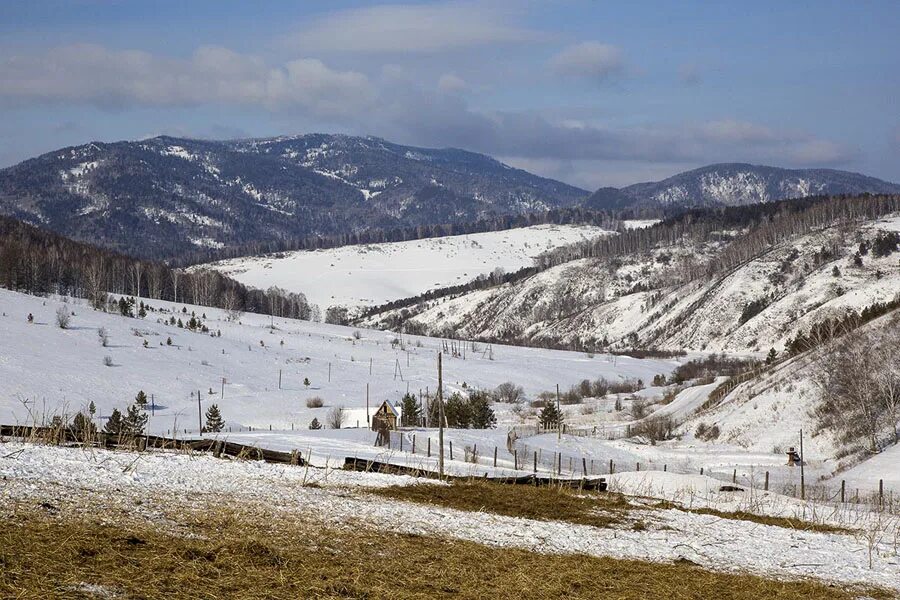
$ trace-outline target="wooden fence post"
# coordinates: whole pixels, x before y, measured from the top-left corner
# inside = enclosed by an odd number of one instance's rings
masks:
[[[841,483],[841,493],[840,491],[841,499],[841,503],[845,503],[845,480],[842,480]]]
[[[586,476],[587,476],[587,465],[586,458],[584,457],[582,457],[582,461],[583,475]]]
[[[614,474],[614,463],[612,459],[610,459],[609,462],[609,474]]]
[[[517,449],[514,449],[513,454],[514,452],[514,469],[517,470],[518,470],[518,462]]]
[[[537,471],[537,464],[538,460],[537,455],[537,451],[534,451],[533,470],[536,475]]]
[[[736,482],[736,469],[733,470],[733,474],[732,483],[735,484]]]
[[[493,458],[493,467],[496,468],[497,466],[497,453],[498,451],[497,446],[495,446]]]
[[[450,460],[453,460],[453,447],[452,440],[450,440],[449,443],[449,454]]]
[[[769,489],[769,471],[765,471],[765,478],[764,491],[768,491]]]
[[[412,453],[415,454],[416,449],[416,437],[415,433],[412,437]]]

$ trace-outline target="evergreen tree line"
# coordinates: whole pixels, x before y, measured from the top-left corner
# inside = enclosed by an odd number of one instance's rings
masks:
[[[290,293],[276,287],[263,291],[247,287],[232,279],[212,270],[183,271],[159,262],[144,261],[63,237],[8,217],[0,217],[0,287],[36,295],[52,293],[87,298],[97,307],[105,304],[107,292],[216,307],[232,311],[245,311],[291,318],[310,319],[314,310],[303,294]]]
[[[353,245],[408,241],[440,237],[500,231],[545,224],[567,224],[592,225],[615,231],[621,227],[620,216],[627,217],[628,213],[612,213],[579,207],[571,207],[517,215],[497,215],[466,223],[450,223],[421,225],[412,227],[376,228],[331,235],[320,235],[289,239],[277,239],[221,248],[206,248],[174,257],[169,263],[181,267],[246,256],[253,256],[301,250],[317,250]]]

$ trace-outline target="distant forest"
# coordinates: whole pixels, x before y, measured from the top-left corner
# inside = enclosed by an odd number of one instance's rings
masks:
[[[246,256],[255,256],[301,250],[312,250],[333,248],[351,245],[370,244],[416,240],[438,237],[500,231],[544,224],[566,224],[591,225],[613,230],[620,228],[620,219],[631,218],[631,212],[613,213],[577,207],[517,215],[501,215],[466,223],[436,224],[402,228],[378,229],[366,229],[351,233],[322,236],[313,236],[291,239],[279,239],[218,249],[214,248],[198,249],[168,261],[173,266],[187,266]]]
[[[431,290],[417,296],[394,301],[366,309],[359,318],[370,317],[384,312],[411,307],[430,300],[519,281],[566,262],[587,258],[606,259],[645,252],[661,245],[669,245],[682,239],[707,241],[730,230],[741,230],[742,234],[731,242],[725,250],[710,263],[695,262],[680,264],[671,274],[679,281],[684,282],[720,273],[748,260],[769,246],[796,234],[832,226],[838,223],[875,218],[900,211],[900,195],[862,195],[858,196],[821,196],[731,207],[700,208],[684,211],[650,227],[622,230],[619,235],[599,237],[554,249],[539,256],[535,265],[509,273],[496,272],[456,286]],[[403,315],[395,315],[387,323],[394,330],[402,325]]]
[[[84,243],[71,240],[62,236],[7,217],[0,217],[0,287],[36,295],[55,294],[87,298],[98,308],[106,302],[106,292],[216,307],[232,311],[245,311],[291,318],[311,319],[316,309],[310,305],[303,294],[291,293],[273,287],[265,291],[249,288],[232,279],[212,270],[187,272],[159,262],[143,261]]]

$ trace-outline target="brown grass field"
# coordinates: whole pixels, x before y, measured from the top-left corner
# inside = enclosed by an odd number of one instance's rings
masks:
[[[880,590],[848,590],[813,581],[777,581],[751,575],[711,572],[690,563],[663,564],[576,555],[545,555],[518,549],[491,547],[475,543],[377,531],[358,524],[327,528],[257,507],[230,507],[224,503],[152,517],[80,509],[51,515],[36,507],[22,506],[0,518],[0,597],[5,598],[354,598],[362,599],[429,598],[604,598],[644,600],[649,598],[684,599],[851,599],[863,594],[876,598],[892,597]],[[513,486],[495,486],[501,497],[504,493]],[[618,498],[608,508],[615,514]],[[486,501],[484,493],[474,504]]]

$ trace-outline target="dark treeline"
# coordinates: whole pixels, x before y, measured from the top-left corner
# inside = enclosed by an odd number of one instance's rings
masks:
[[[620,230],[619,235],[603,236],[554,249],[537,257],[535,265],[510,273],[496,272],[489,276],[482,276],[468,283],[435,290],[368,309],[361,316],[368,317],[384,312],[413,306],[434,299],[519,281],[556,266],[578,259],[608,259],[647,252],[655,248],[674,244],[685,239],[698,242],[720,239],[729,243],[711,262],[686,262],[669,269],[670,283],[686,282],[724,272],[751,259],[773,245],[795,235],[829,227],[844,222],[849,223],[879,217],[900,210],[900,195],[863,195],[852,196],[814,197],[743,206],[687,210],[650,227]],[[393,328],[401,325],[405,317],[398,315],[388,326]],[[739,235],[722,237],[725,231],[737,231]]]
[[[569,224],[592,225],[614,230],[620,227],[617,214],[577,207],[547,210],[543,212],[518,215],[499,215],[467,223],[434,224],[400,228],[374,229],[324,236],[313,236],[291,239],[278,239],[217,249],[210,248],[183,254],[169,261],[173,266],[186,266],[233,258],[302,250],[318,250],[352,245],[396,242],[506,230],[545,224]]]
[[[248,288],[230,278],[210,270],[187,272],[156,262],[143,261],[61,236],[7,217],[0,217],[0,287],[37,295],[53,293],[88,298],[97,308],[105,303],[106,292],[217,307],[232,311],[246,311],[293,318],[309,319],[314,311],[302,294],[288,293],[275,287],[265,291]]]

